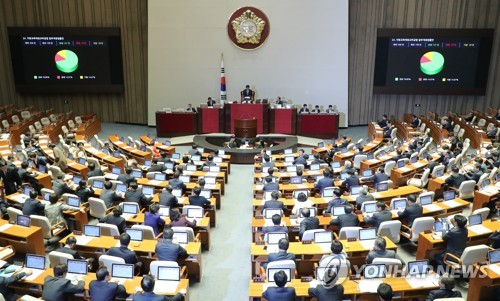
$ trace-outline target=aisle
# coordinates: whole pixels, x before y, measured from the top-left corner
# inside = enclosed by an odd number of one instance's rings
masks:
[[[248,285],[250,277],[250,255],[251,233],[253,174],[253,165],[242,165],[232,164],[228,184],[222,200],[222,207],[217,213],[217,227],[211,230],[211,247],[210,252],[203,252],[203,274],[201,283],[194,283],[190,288],[190,300],[225,300],[230,301],[248,299]]]

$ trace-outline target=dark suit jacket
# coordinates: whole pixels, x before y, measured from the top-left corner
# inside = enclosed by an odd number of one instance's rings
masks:
[[[458,189],[463,181],[465,181],[465,179],[464,175],[460,174],[455,175],[457,176],[452,175],[445,180],[446,183],[451,186]]]
[[[370,177],[367,177],[366,180],[373,181],[375,185],[381,182],[389,180],[389,177],[384,173],[377,173]]]
[[[125,286],[112,282],[92,280],[89,285],[89,293],[91,301],[114,301],[116,296],[122,297],[127,297]]]
[[[477,183],[482,175],[483,175],[483,172],[481,171],[477,171],[479,172],[471,173],[467,173],[464,175],[467,179],[468,180],[473,180]]]
[[[375,258],[380,258],[399,259],[402,263],[405,267],[405,263],[402,259],[395,251],[391,250],[370,250],[366,258],[366,263],[371,264]]]
[[[283,252],[279,252],[275,253],[270,253],[268,256],[268,263],[276,261],[291,260],[295,261],[295,256],[293,253]]]
[[[269,301],[293,301],[297,300],[295,289],[296,288],[290,287],[270,287],[265,291],[264,291],[262,296],[268,300]]]
[[[431,291],[426,299],[426,301],[432,301],[436,299],[445,298],[462,297],[461,293],[457,291],[448,290],[444,289],[436,289],[438,290],[433,290]]]
[[[264,235],[268,233],[277,233],[275,232],[284,233],[288,233],[288,229],[287,227],[283,227],[278,225],[274,225],[272,226],[264,227],[262,228],[262,232]]]
[[[442,239],[447,243],[446,246],[445,253],[450,253],[458,257],[460,257],[465,249],[468,237],[468,232],[467,228],[452,228],[444,235]]]
[[[274,182],[272,182],[264,184],[263,189],[263,191],[270,191],[279,190],[279,184]]]
[[[340,206],[347,205],[348,203],[346,199],[340,198],[336,198],[328,202],[327,211],[325,212],[331,213],[332,208],[336,206]]]
[[[68,300],[70,295],[77,293],[80,293],[84,291],[84,280],[78,281],[78,285],[73,285],[70,280],[64,278],[49,276],[44,277],[44,284],[42,296],[42,300],[53,301],[64,301]]]
[[[404,209],[404,211],[398,213],[399,218],[407,218],[408,227],[411,227],[413,223],[416,218],[422,217],[423,211],[423,207],[418,204],[414,203],[416,204],[411,204]]]
[[[126,247],[122,246],[118,247],[113,247],[109,249],[106,253],[106,255],[114,256],[119,257],[124,259],[126,264],[134,264],[138,262],[138,258],[135,252],[130,250]]]
[[[351,175],[351,176],[345,179],[342,183],[343,186],[344,184],[347,188],[348,189],[352,186],[356,186],[360,184],[359,179],[359,177],[355,175]]]
[[[88,199],[94,195],[94,190],[90,187],[83,189],[77,189],[75,192],[75,193],[80,199],[82,203],[88,201]]]
[[[22,211],[24,215],[39,215],[44,216],[44,209],[45,205],[39,201],[29,198],[27,198],[23,206]]]
[[[178,205],[178,201],[176,197],[172,194],[167,192],[163,192],[159,194],[159,205],[170,207],[175,207]]]
[[[378,125],[382,128],[383,128],[387,126],[387,121],[386,119],[382,119],[382,120],[378,122]]]
[[[182,259],[187,258],[188,255],[186,250],[181,246],[172,242],[172,240],[170,240],[164,239],[163,241],[159,241],[156,246],[155,248],[155,252],[158,256],[158,260],[177,261],[178,259]]]
[[[339,284],[327,289],[323,285],[319,284],[318,284],[316,288],[309,288],[308,293],[310,297],[314,297],[317,298],[317,301],[342,301],[343,299],[344,291],[344,287],[343,286]]]
[[[53,188],[52,188],[54,192],[55,193],[60,197],[65,193],[74,193],[72,189],[62,180],[55,180],[53,181],[52,182]]]
[[[207,101],[207,105],[210,106],[214,106],[216,103],[216,101],[214,100],[210,100],[212,101]]]
[[[341,215],[334,219],[333,218],[329,225],[338,225],[339,229],[339,230],[343,227],[350,227],[359,226],[359,220],[357,215],[352,213],[351,214],[347,214]]]
[[[378,229],[378,228],[382,222],[387,221],[391,221],[392,219],[392,213],[389,211],[384,210],[384,211],[374,213],[371,217],[367,216],[364,219],[365,222],[371,224]]]
[[[17,192],[17,186],[21,185],[22,184],[17,169],[14,167],[8,167],[7,171],[5,174],[1,169],[0,172],[0,176],[3,180],[5,190],[5,194],[8,195]]]
[[[125,193],[125,201],[128,202],[133,202],[138,204],[141,206],[145,206],[154,198],[151,196],[148,197],[138,190],[127,190]]]
[[[148,172],[162,172],[167,169],[166,168],[164,165],[154,164],[156,165],[152,165],[147,171]]]
[[[412,119],[411,126],[414,128],[418,127],[419,121],[418,117],[417,119],[416,117],[413,121]]]
[[[135,177],[129,174],[121,174],[117,177],[117,181],[121,181],[123,183],[128,185],[132,182],[136,181]]]
[[[334,182],[332,178],[322,178],[316,183],[315,188],[320,190],[319,191],[322,193],[324,189],[325,188],[329,187],[333,187],[334,186]]]
[[[12,284],[18,281],[23,278],[26,274],[25,272],[22,272],[17,274],[10,277],[0,277],[0,293],[2,294],[6,301],[13,301],[17,300],[18,295],[15,295],[9,287]]]
[[[271,209],[269,208],[276,209],[282,209],[284,213],[286,210],[286,209],[283,202],[278,200],[268,200],[270,201],[266,201],[263,206],[263,209]]]
[[[78,251],[72,249],[67,247],[60,247],[62,248],[58,248],[56,251],[72,255],[74,259],[84,259],[78,252]]]
[[[157,295],[153,292],[137,292],[133,297],[132,301],[181,301],[183,296],[179,293],[172,297],[169,297],[161,295]]]
[[[116,225],[121,235],[125,230],[126,228],[126,222],[124,218],[120,216],[108,215],[107,216],[99,220],[100,223],[104,223],[109,224]]]
[[[304,232],[308,230],[319,229],[319,219],[316,217],[307,217],[309,218],[304,218],[300,223],[299,238],[302,239],[302,236]]]
[[[117,195],[115,191],[110,189],[102,189],[101,192],[100,199],[104,201],[107,208],[113,206],[114,202],[117,202],[122,200],[122,198],[121,197]]]
[[[364,202],[368,201],[372,201],[375,199],[370,195],[361,195],[356,198],[356,205],[358,210],[359,210]]]
[[[427,168],[431,169],[430,170],[430,173],[432,173],[435,167],[439,165],[439,163],[435,161],[430,161]]]
[[[203,196],[191,196],[190,195],[189,200],[190,205],[194,205],[206,208],[210,206],[210,201],[206,198]]]
[[[308,160],[306,160],[301,156],[300,156],[292,163],[295,165],[300,164],[304,165],[304,169],[305,168],[308,166],[307,161]]]
[[[185,185],[181,180],[177,179],[172,179],[167,183],[174,189],[183,189],[184,192],[186,186]]]
[[[100,176],[104,176],[104,175],[103,171],[99,168],[96,167],[93,171],[89,171],[87,174],[87,179],[91,177]]]

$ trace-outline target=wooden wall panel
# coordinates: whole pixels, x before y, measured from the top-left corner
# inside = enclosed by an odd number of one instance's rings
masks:
[[[96,112],[101,119],[106,122],[121,122],[147,124],[147,0],[141,0],[0,0],[0,7],[0,83],[0,103],[14,103],[19,107],[31,105],[41,109],[53,108],[58,112],[64,112],[72,110],[76,114],[84,114],[91,111]],[[27,95],[19,94],[15,91],[8,44],[7,26],[85,27],[121,27],[124,79],[125,93],[119,94],[75,94],[57,95],[53,94],[39,95]],[[64,104],[64,100],[69,100],[69,104]]]
[[[425,114],[429,111],[434,111],[442,115],[450,110],[458,112],[465,112],[472,108],[483,110],[491,106],[500,107],[500,1],[496,0],[350,0],[350,14],[349,95],[349,125],[366,124],[386,113],[401,118],[405,112],[412,112],[416,114]],[[372,91],[377,28],[496,28],[492,53],[489,79],[486,96],[393,95],[374,95]],[[414,105],[421,104],[420,108]]]

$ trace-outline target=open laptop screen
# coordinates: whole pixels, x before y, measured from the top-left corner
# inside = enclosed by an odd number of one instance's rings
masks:
[[[360,229],[359,232],[359,239],[362,240],[369,240],[376,239],[376,228],[368,228],[364,229]]]
[[[94,180],[93,183],[93,188],[102,189],[104,184],[104,182],[100,180]]]
[[[35,255],[31,254],[27,254],[25,264],[26,268],[36,269],[40,270],[44,270],[45,269],[45,265],[46,257],[44,256]]]
[[[494,264],[500,262],[500,249],[496,249],[498,250],[492,250],[488,251],[488,260],[490,264]]]
[[[166,179],[166,174],[160,173],[156,173],[158,174],[154,174],[154,180],[159,181],[165,181]]]
[[[138,212],[138,206],[135,204],[123,204],[123,213],[130,214],[137,214]]]
[[[67,203],[69,206],[76,207],[80,207],[80,199],[77,197],[68,197],[68,199]]]
[[[131,240],[134,241],[142,241],[143,239],[143,230],[141,229],[125,229],[125,233],[129,234]]]
[[[369,177],[373,175],[372,170],[370,169],[366,170],[365,169],[362,173],[363,177]]]
[[[122,192],[125,193],[127,189],[127,185],[125,184],[118,183],[116,186],[116,191]]]
[[[429,260],[424,260],[410,261],[409,260],[407,269],[408,271],[408,275],[413,276],[422,275],[426,275],[429,271]]]
[[[314,235],[314,243],[331,243],[333,240],[333,232],[329,231],[323,231],[319,232],[315,232]]]
[[[71,274],[86,275],[87,275],[88,269],[88,263],[86,260],[82,260],[68,259],[67,264],[67,273]]]
[[[479,225],[482,224],[482,218],[481,214],[477,214],[469,216],[469,226]]]
[[[281,209],[277,209],[270,208],[266,209],[264,211],[265,216],[263,216],[267,219],[271,219],[273,215],[277,214],[281,216],[283,215],[283,213]]]
[[[449,191],[447,191],[443,192],[443,199],[446,201],[450,200],[454,200],[455,198],[455,192],[451,190]]]
[[[145,195],[153,195],[154,193],[154,187],[152,186],[143,186],[142,189],[142,193]]]
[[[174,232],[173,236],[173,240],[179,244],[188,244],[188,233],[186,232]]]
[[[180,281],[180,267],[159,266],[158,267],[157,280],[164,281]]]
[[[113,167],[112,169],[112,173],[118,175],[122,174],[121,173],[121,168],[117,167]]]
[[[268,233],[267,234],[267,241],[265,241],[269,244],[278,244],[280,239],[288,237],[286,233],[272,232]]]
[[[84,234],[85,236],[100,237],[100,228],[99,226],[91,225],[84,225]]]
[[[432,195],[424,195],[426,196],[421,196],[420,199],[420,203],[422,206],[432,204]]]
[[[132,264],[119,264],[113,263],[112,266],[111,273],[111,277],[118,278],[122,278],[133,279],[134,275],[134,265]]]
[[[17,215],[16,222],[16,224],[21,226],[28,227],[30,226],[30,217],[25,215]]]
[[[367,279],[381,278],[385,278],[385,265],[383,264],[366,264],[364,268],[364,278]]]

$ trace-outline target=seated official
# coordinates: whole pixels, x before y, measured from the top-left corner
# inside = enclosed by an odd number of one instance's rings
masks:
[[[207,102],[207,106],[212,107],[216,104],[216,101],[210,97],[208,97]]]
[[[338,206],[343,206],[348,204],[348,201],[345,199],[341,198],[342,194],[340,190],[341,189],[336,188],[333,190],[334,198],[328,202],[328,204],[326,212],[331,213],[332,213],[332,211],[333,207]]]
[[[311,163],[314,164],[321,164],[326,162],[320,157],[320,153],[315,153],[313,156],[314,159],[313,160]]]
[[[339,260],[342,265],[345,263],[345,266],[348,267],[350,266],[347,253],[343,251],[343,246],[342,242],[336,239],[334,240],[333,240],[331,244],[331,248],[332,254],[327,255],[323,255],[319,263],[319,267],[327,267],[332,265],[333,264],[339,264]]]
[[[331,174],[329,170],[327,169],[326,168],[323,172],[323,175],[324,177],[318,181],[317,182],[315,185],[315,189],[318,189],[320,194],[322,193],[325,188],[332,187],[334,186],[334,181],[332,177],[331,179]]]
[[[386,283],[380,283],[377,289],[377,295],[379,296],[379,300],[382,301],[392,301],[393,299],[393,291],[392,286]]]
[[[177,261],[180,259],[184,259],[188,257],[187,251],[180,245],[172,241],[174,232],[170,227],[164,230],[163,236],[163,240],[159,240],[155,248],[155,252],[158,258],[158,260]]]
[[[158,196],[159,198],[159,205],[168,207],[172,208],[173,207],[177,207],[178,205],[178,200],[176,196],[172,194],[173,189],[171,185],[169,183],[162,191]]]
[[[383,128],[387,125],[387,116],[385,113],[382,117],[382,120],[381,120],[377,122],[380,127]]]
[[[73,249],[76,247],[77,239],[73,236],[69,236],[66,240],[66,242],[64,246],[57,249],[55,250],[58,252],[69,254],[75,259],[84,260],[85,258],[81,256],[77,251]]]
[[[343,186],[346,186],[346,189],[349,190],[351,186],[356,186],[360,185],[360,181],[358,175],[357,177],[356,172],[354,169],[350,169],[347,173],[348,173],[349,177],[345,179],[342,183]]]
[[[119,257],[124,259],[126,264],[133,264],[138,267],[142,267],[142,262],[139,262],[138,258],[135,252],[129,249],[128,247],[131,239],[129,234],[125,233],[124,233],[120,235],[120,247],[113,247],[108,250],[105,254],[107,255]]]
[[[387,221],[391,221],[392,219],[392,212],[386,210],[386,206],[384,202],[380,201],[376,203],[376,211],[371,217],[369,216],[365,216],[364,218],[364,222],[367,223],[371,224],[378,230],[379,227],[382,222]]]
[[[77,207],[70,206],[58,201],[59,199],[56,193],[51,193],[49,199],[50,204],[45,205],[44,211],[45,215],[48,219],[51,225],[52,226],[60,222],[64,222],[67,226],[67,222],[64,217],[63,212],[67,210],[72,211],[81,211],[82,213],[86,213],[85,209],[81,209]]]
[[[253,103],[255,95],[254,90],[253,92],[250,88],[250,85],[246,85],[246,86],[244,90],[240,92],[241,96],[241,102],[244,103]]]
[[[354,209],[354,208],[351,204],[347,204],[344,209],[346,214],[340,215],[336,218],[332,219],[329,224],[333,226],[337,225],[340,233],[340,230],[344,227],[352,227],[359,226],[359,219],[357,215],[353,213]]]
[[[149,207],[149,212],[145,212],[144,215],[144,225],[152,227],[156,237],[159,233],[159,227],[163,227],[165,225],[165,221],[158,212],[160,208],[158,204],[154,203],[152,203]]]
[[[367,192],[368,191],[364,188],[363,188],[359,190],[359,195],[356,199],[356,206],[357,210],[360,210],[362,206],[363,203],[369,201],[374,201],[374,199],[372,195],[368,195]]]
[[[189,103],[187,108],[186,111],[187,112],[195,113],[197,112],[195,108],[191,106],[193,105],[190,103]]]
[[[112,188],[113,183],[107,180],[104,184],[104,188],[101,190],[100,199],[103,200],[107,208],[113,207],[114,203],[116,203],[122,201],[122,199],[121,195],[114,190]]]
[[[314,205],[314,202],[308,199],[307,195],[305,193],[301,192],[297,197],[297,199],[293,202],[295,203],[293,208],[292,209],[292,214],[295,215],[299,214],[302,208],[311,207]]]
[[[284,226],[281,226],[282,217],[278,214],[274,214],[272,217],[273,226],[262,227],[262,234],[264,235],[268,233],[288,233],[288,228]]]
[[[413,115],[412,118],[413,118],[411,122],[411,125],[414,129],[418,127],[420,122],[420,121],[416,115]]]
[[[296,296],[295,287],[284,287],[287,283],[287,274],[283,271],[279,271],[274,274],[274,281],[277,286],[276,287],[270,286],[264,291],[262,296],[269,301],[294,301],[298,300]]]
[[[366,263],[368,264],[372,264],[373,260],[376,258],[382,258],[397,259],[401,262],[403,267],[405,266],[405,262],[404,261],[396,252],[397,251],[390,250],[386,250],[386,244],[387,244],[386,240],[382,237],[377,237],[375,240],[373,248],[368,254],[366,257]]]
[[[124,174],[120,174],[117,178],[117,181],[119,181],[125,184],[130,185],[131,182],[135,182],[137,181],[133,175],[132,177],[132,173],[133,169],[131,167],[127,166],[126,168],[125,166],[125,172]]]
[[[166,170],[168,168],[163,164],[158,164],[158,162],[159,162],[157,158],[153,158],[151,163],[152,163],[150,168],[146,171],[149,173],[150,172],[162,172]]]
[[[78,196],[82,203],[84,203],[88,202],[88,199],[94,195],[94,189],[93,191],[92,187],[87,187],[87,183],[85,180],[81,180],[78,185],[77,190],[76,188],[75,195],[77,195]]]
[[[129,187],[125,193],[124,197],[126,202],[132,202],[137,204],[142,208],[146,208],[149,204],[153,198],[153,196],[146,196],[142,191],[138,190],[138,186],[137,182],[130,182]]]
[[[92,177],[99,176],[104,176],[104,172],[99,168],[96,168],[95,164],[93,162],[89,162],[88,165],[89,171],[86,176],[87,178],[88,179]]]
[[[299,238],[302,239],[302,237],[305,231],[310,230],[319,229],[319,219],[316,217],[311,217],[309,208],[303,208],[302,210],[301,208],[302,216],[305,218],[300,222],[299,231]]]
[[[494,249],[499,249],[500,247],[500,232],[499,230],[495,230],[488,238],[488,239],[491,243],[491,247]]]
[[[289,242],[287,238],[281,238],[278,243],[278,247],[279,249],[277,253],[269,253],[267,263],[278,261],[289,260],[291,260],[295,261],[296,259],[295,254],[291,253],[287,251],[289,247]]]
[[[186,289],[183,289],[174,296],[173,297],[169,297],[161,295],[158,295],[153,292],[155,285],[155,280],[153,276],[149,275],[144,275],[141,281],[141,285],[142,291],[137,292],[133,297],[133,301],[182,301],[182,294],[186,293]]]
[[[92,280],[89,285],[89,289],[90,301],[112,301],[116,298],[126,298],[128,295],[124,286],[115,282],[110,282],[111,279],[109,271],[104,265],[97,270],[96,275],[96,280]]]
[[[122,213],[123,213],[121,208],[117,206],[117,207],[113,208],[113,213],[112,215],[108,215],[105,217],[99,220],[100,223],[104,223],[109,224],[116,225],[118,229],[120,234],[124,233],[127,226],[126,225],[126,221],[122,216],[121,218]]]
[[[466,173],[464,175],[467,180],[474,180],[476,183],[477,184],[480,178],[483,174],[483,173],[481,169],[481,164],[477,164],[477,163]]]
[[[462,182],[466,180],[464,175],[460,173],[459,172],[459,168],[455,166],[453,167],[452,168],[452,172],[451,176],[446,179],[445,182],[448,185],[457,189],[459,188]]]
[[[308,163],[307,161],[309,158],[310,157],[306,154],[304,154],[298,157],[294,160],[293,165],[299,165],[299,164],[304,166],[304,168],[306,168],[308,167]]]
[[[11,285],[15,284],[19,281],[26,276],[30,276],[32,274],[32,270],[27,268],[26,267],[23,271],[9,277],[0,277],[0,294],[2,294],[5,300],[6,301],[15,301],[17,300],[21,297],[14,293],[10,287]]]
[[[60,197],[64,194],[67,193],[74,193],[73,188],[72,190],[68,184],[71,184],[71,181],[67,180],[64,180],[64,176],[66,176],[62,173],[61,173],[57,175],[57,179],[52,181],[52,189],[57,196]]]
[[[308,105],[306,104],[305,103],[299,111],[299,114],[309,114],[310,112],[308,108]]]
[[[175,208],[170,210],[170,216],[169,216],[171,221],[168,225],[168,227],[189,227],[194,228],[198,222],[195,220],[192,222],[188,220],[185,216],[180,213],[179,209]]]
[[[203,164],[203,166],[207,166],[208,167],[213,166],[217,166],[217,164],[212,160],[214,159],[213,155],[208,155],[206,160]]]
[[[408,203],[406,208],[402,211],[398,211],[398,215],[399,219],[407,218],[407,226],[411,228],[413,223],[415,219],[423,216],[423,209],[421,205],[416,202],[416,198],[414,194],[407,196]]]
[[[443,229],[442,239],[446,244],[444,252],[436,254],[434,257],[437,265],[440,266],[444,265],[443,258],[446,253],[449,253],[456,256],[456,257],[460,258],[466,246],[468,238],[467,219],[464,215],[459,214],[454,216],[454,217],[451,221],[454,227],[447,231]],[[452,258],[448,257],[452,261],[456,261]]]
[[[168,153],[164,151],[161,151],[160,154],[160,158],[158,158],[158,162],[169,163],[167,162],[172,162],[172,160],[168,157]]]
[[[176,171],[173,175],[173,177],[170,181],[169,179],[169,184],[172,188],[173,189],[182,189],[183,194],[184,193],[186,189],[186,185],[179,179],[180,175],[180,172]]]
[[[44,216],[44,211],[45,205],[37,199],[38,195],[37,191],[33,190],[31,192],[30,190],[29,198],[26,199],[23,205],[22,209],[23,215],[27,215],[28,216],[33,215],[37,215]]]
[[[338,111],[336,106],[334,107],[333,105],[329,105],[327,110],[326,111],[327,114],[338,114]]]
[[[439,289],[434,290],[430,291],[429,295],[427,296],[426,301],[432,301],[436,299],[447,298],[461,298],[462,296],[460,292],[459,291],[455,291],[453,290],[455,286],[455,280],[447,275],[444,275],[440,277],[439,282]]]
[[[387,176],[385,173],[384,166],[380,166],[375,172],[375,174],[369,177],[362,177],[361,180],[366,181],[373,181],[374,185],[375,185],[381,182],[389,180],[388,174]]]
[[[322,113],[321,112],[320,107],[319,105],[315,105],[314,109],[310,112],[316,114]]]
[[[193,195],[189,196],[189,204],[192,205],[199,206],[205,208],[210,208],[210,200],[209,200],[205,197],[200,195],[201,193],[201,188],[197,186],[193,188]]]
[[[273,178],[271,176],[267,176],[265,179],[265,183],[262,190],[264,191],[268,191],[279,190],[279,185],[277,182],[273,182]]]
[[[262,213],[264,209],[280,209],[284,212],[286,212],[286,208],[283,202],[278,200],[280,196],[280,192],[278,191],[273,191],[271,194],[271,200],[265,201],[262,211]]]
[[[271,157],[266,154],[265,156],[264,154],[264,159],[261,165],[264,169],[264,167],[274,168],[275,166],[274,162],[271,162]]]
[[[73,284],[70,280],[65,278],[67,273],[67,264],[58,264],[53,268],[54,276],[46,276],[44,279],[42,298],[43,300],[52,301],[58,301],[69,300],[70,296],[76,293],[81,293],[85,290],[84,286],[86,281],[82,280],[78,280],[77,285]]]
[[[317,299],[317,301],[342,301],[344,294],[344,288],[341,284],[337,284],[338,274],[335,269],[330,270],[326,269],[324,272],[324,275],[322,275],[322,279],[315,288],[308,288],[308,294],[309,296]],[[318,278],[321,275],[317,275]]]

